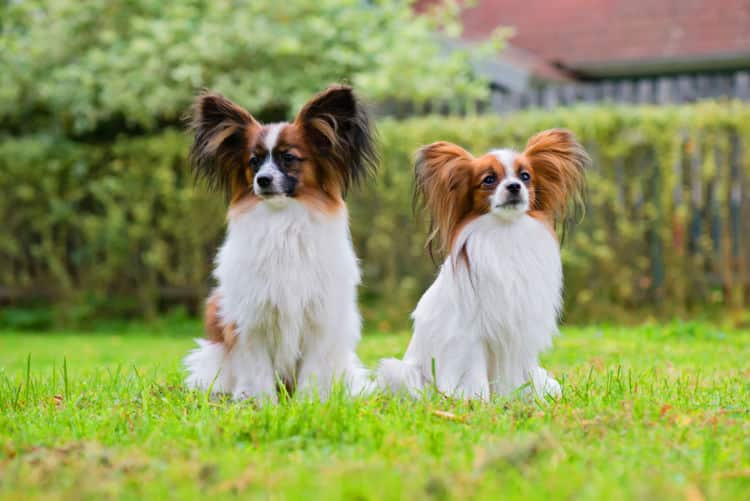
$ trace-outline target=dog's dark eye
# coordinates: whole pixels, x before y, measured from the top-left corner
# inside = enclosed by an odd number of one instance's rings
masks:
[[[300,158],[288,152],[286,152],[282,154],[282,159],[284,163],[288,164],[298,160]]]
[[[261,161],[262,160],[260,156],[254,154],[250,157],[249,162],[250,166],[254,168],[255,169],[260,165]]]
[[[531,176],[528,172],[524,171],[520,173],[520,179],[525,183],[529,182],[531,178]]]
[[[489,174],[482,179],[482,184],[486,186],[491,186],[497,183],[497,177],[493,174]]]

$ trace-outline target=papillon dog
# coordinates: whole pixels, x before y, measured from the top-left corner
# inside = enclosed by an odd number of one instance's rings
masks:
[[[508,395],[520,387],[534,388],[538,395],[560,396],[560,384],[539,366],[538,355],[551,345],[561,307],[562,271],[559,246],[554,227],[557,222],[563,222],[569,209],[582,203],[584,172],[590,161],[586,152],[569,131],[557,129],[541,132],[530,139],[523,152],[500,148],[477,158],[454,143],[438,142],[419,149],[415,166],[416,196],[423,201],[431,216],[430,244],[436,238],[446,257],[435,281],[422,297],[413,313],[414,333],[403,360],[387,359],[381,361],[377,376],[380,385],[392,391],[408,390],[414,396],[430,386],[452,397],[487,399],[494,395]]]
[[[216,93],[201,93],[193,106],[191,126],[194,136],[190,158],[194,173],[215,188],[224,189],[230,197],[227,234],[215,260],[214,277],[218,285],[207,300],[205,315],[206,336],[185,360],[188,387],[231,395],[235,399],[277,400],[280,391],[312,391],[324,399],[338,380],[353,394],[369,389],[369,375],[354,352],[360,338],[361,324],[356,297],[360,274],[349,231],[347,211],[343,197],[350,186],[373,172],[377,164],[372,125],[365,108],[349,87],[333,85],[305,104],[292,123],[261,124],[244,109]]]

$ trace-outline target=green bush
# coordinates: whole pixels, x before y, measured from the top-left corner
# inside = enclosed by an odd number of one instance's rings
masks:
[[[521,148],[531,134],[550,127],[567,127],[575,131],[596,161],[588,176],[587,214],[567,236],[564,244],[567,314],[569,321],[618,318],[631,312],[676,315],[705,305],[742,306],[747,302],[749,210],[743,194],[750,172],[750,150],[741,140],[750,136],[750,104],[723,102],[674,107],[586,107],[522,113],[503,117],[431,117],[379,122],[382,163],[376,182],[364,186],[349,197],[354,241],[364,269],[363,308],[369,321],[405,323],[417,299],[434,276],[435,267],[424,248],[426,221],[411,214],[412,154],[418,146],[440,139],[455,141],[477,154],[501,145]],[[59,320],[114,315],[150,315],[172,304],[187,304],[196,309],[208,288],[213,255],[223,236],[224,200],[195,186],[187,173],[186,158],[189,138],[182,131],[168,130],[141,138],[121,137],[110,142],[82,143],[41,134],[0,140],[0,213],[5,238],[0,239],[0,289],[13,305],[44,296],[56,306]]]
[[[332,81],[348,81],[375,102],[389,101],[470,103],[488,96],[488,86],[473,74],[467,51],[444,52],[434,33],[437,26],[444,28],[443,35],[456,34],[456,11],[451,2],[435,16],[417,15],[410,0],[290,0],[183,0],[175,3],[161,0],[25,0],[21,2],[0,2],[0,122],[16,134],[44,131],[69,137],[108,138],[125,130],[136,133],[159,130],[166,124],[176,124],[198,89],[208,87],[242,103],[264,119],[280,119]],[[499,48],[493,41],[486,48]]]
[[[0,242],[0,283],[31,296],[49,296],[65,306],[64,312],[75,317],[124,312],[153,313],[158,305],[160,291],[169,290],[171,296],[193,295],[195,287],[204,283],[209,272],[212,252],[221,235],[222,202],[194,188],[185,166],[187,139],[181,132],[168,131],[153,137],[117,140],[112,143],[88,145],[41,136],[5,140],[0,145],[0,214],[10,238]]]
[[[353,230],[365,271],[365,292],[384,301],[387,319],[404,317],[436,272],[424,248],[425,222],[411,217],[411,158],[416,147],[437,140],[455,141],[476,154],[498,147],[522,148],[529,136],[543,129],[562,126],[574,130],[595,161],[588,175],[587,212],[579,224],[575,224],[564,240],[566,318],[571,321],[642,319],[644,314],[672,316],[710,307],[740,307],[747,302],[750,256],[746,235],[750,235],[750,210],[742,195],[750,173],[750,146],[740,140],[750,137],[750,105],[737,102],[705,103],[672,107],[582,107],[533,111],[502,117],[451,118],[441,117],[418,118],[402,122],[387,121],[381,124],[382,163],[377,187],[359,192],[350,203],[354,224]]]

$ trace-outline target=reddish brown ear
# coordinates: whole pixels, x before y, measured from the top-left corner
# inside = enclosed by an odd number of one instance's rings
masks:
[[[262,127],[246,110],[220,95],[215,93],[203,92],[196,99],[192,108],[190,128],[195,135],[190,154],[190,160],[194,174],[199,178],[205,180],[210,188],[223,190],[228,193],[234,180],[243,173],[243,169],[248,160],[249,146]]]
[[[565,217],[570,204],[582,204],[585,185],[584,173],[590,164],[589,156],[570,131],[562,129],[551,129],[539,133],[529,139],[523,153],[528,160],[533,171],[534,187],[535,194],[533,210],[544,212],[555,221]]]
[[[430,233],[428,240],[428,246],[438,237],[440,250],[444,253],[448,253],[459,224],[471,209],[471,163],[473,156],[461,147],[447,142],[437,142],[418,149],[415,164],[415,205],[421,199],[431,216]]]
[[[366,108],[350,87],[342,85],[332,85],[309,101],[300,111],[294,122],[300,126],[316,157],[326,171],[319,174],[337,178],[343,193],[353,184],[373,173],[377,165],[378,160],[374,144],[375,132]]]

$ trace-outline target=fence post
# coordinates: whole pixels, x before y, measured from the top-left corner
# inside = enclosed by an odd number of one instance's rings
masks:
[[[730,270],[731,262],[726,252],[726,246],[724,240],[725,231],[722,218],[722,206],[721,202],[723,181],[727,181],[725,170],[727,162],[725,162],[719,145],[714,145],[713,151],[715,167],[713,175],[709,182],[708,189],[708,209],[711,239],[712,243],[712,254],[711,259],[712,267],[721,284],[723,294],[722,301],[726,300],[732,288],[731,285],[732,279]]]
[[[586,83],[582,85],[582,97],[583,101],[589,103],[596,102],[598,99],[597,85],[590,83]]]
[[[741,100],[750,100],[750,72],[746,71],[742,71],[735,74],[734,83],[734,97]]]
[[[572,105],[577,103],[578,99],[577,91],[578,87],[572,84],[568,84],[563,86],[561,90],[562,102],[567,105]]]
[[[668,104],[672,102],[671,79],[665,78],[667,77],[663,77],[658,79],[657,84],[656,100],[657,104]]]
[[[690,253],[694,255],[700,251],[699,246],[699,241],[702,230],[703,195],[702,162],[700,146],[693,137],[691,140],[692,148],[690,177],[691,189],[691,217],[689,247]]]
[[[672,168],[672,174],[674,181],[672,196],[672,233],[672,249],[676,273],[682,274],[687,272],[688,268],[685,261],[686,221],[686,214],[684,208],[684,173],[685,149],[688,138],[687,132],[683,130],[679,134],[675,150],[675,156]],[[687,292],[685,287],[675,287],[670,291],[680,309],[685,309]]]
[[[695,88],[695,84],[694,80],[687,76],[681,76],[678,78],[678,82],[677,86],[678,90],[679,102],[683,102],[687,103],[697,100],[697,93]]]
[[[646,79],[638,81],[637,88],[637,102],[640,104],[649,104],[653,102],[653,85],[651,81]]]
[[[654,219],[655,223],[647,232],[647,237],[649,241],[649,250],[651,265],[652,284],[651,285],[651,294],[657,304],[663,296],[664,276],[664,269],[662,237],[661,229],[663,226],[663,208],[660,197],[662,180],[661,169],[657,162],[654,147],[652,146],[647,149],[646,154],[645,163],[651,171],[651,178],[648,184],[648,198],[650,203],[654,206],[656,213]]]
[[[545,109],[552,109],[558,106],[559,101],[558,100],[557,91],[556,93],[557,88],[554,86],[546,86],[542,92],[542,104]]]
[[[735,278],[734,285],[731,295],[731,301],[734,308],[742,309],[745,303],[745,291],[747,284],[747,263],[746,259],[747,251],[743,249],[742,227],[743,171],[741,167],[742,157],[742,144],[738,135],[734,133],[731,138],[731,149],[729,159],[730,163],[729,196],[729,229],[731,241],[731,272]]]

